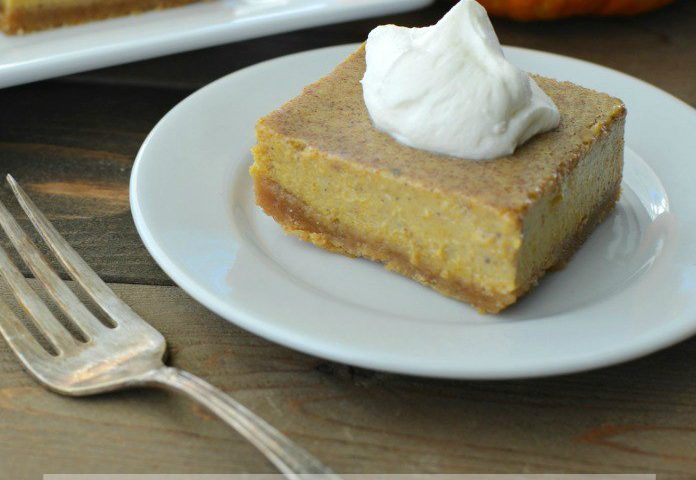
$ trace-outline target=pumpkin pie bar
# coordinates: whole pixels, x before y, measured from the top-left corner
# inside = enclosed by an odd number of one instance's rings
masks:
[[[468,302],[482,312],[496,313],[514,303],[550,269],[563,264],[613,208],[619,196],[622,175],[625,108],[620,100],[576,85],[537,76],[532,77],[556,104],[562,117],[558,128],[534,137],[509,156],[481,162],[455,158],[405,146],[374,127],[364,103],[360,81],[365,71],[365,52],[363,46],[327,76],[306,87],[300,95],[258,121],[256,128],[258,142],[253,149],[254,162],[251,168],[257,204],[291,234],[331,251],[381,262],[387,267],[447,295]]]
[[[0,27],[5,33],[14,34],[46,29],[64,25],[81,23],[94,20],[137,13],[149,10],[176,6],[191,3],[198,0],[0,0]]]

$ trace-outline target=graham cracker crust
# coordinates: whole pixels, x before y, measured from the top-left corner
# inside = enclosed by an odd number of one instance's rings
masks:
[[[76,5],[72,6],[48,8],[14,9],[10,11],[4,11],[0,7],[0,29],[9,34],[19,34],[67,25],[76,24],[102,19],[139,13],[149,10],[168,8],[192,3],[199,0],[118,0],[114,1],[102,2],[96,1],[88,5]]]
[[[369,243],[347,232],[340,232],[338,227],[327,227],[316,221],[309,207],[274,181],[263,176],[255,175],[254,185],[257,204],[289,233],[324,249],[353,257],[362,257],[382,263],[388,269],[413,279],[447,296],[469,303],[482,313],[497,313],[514,303],[539,281],[546,271],[562,268],[592,232],[609,214],[620,196],[620,184],[611,190],[600,205],[579,226],[576,232],[560,249],[560,253],[555,261],[550,259],[548,267],[538,272],[530,282],[509,293],[490,292],[475,285],[442,278],[437,272],[427,271],[414,265],[403,255],[390,249],[386,245]]]

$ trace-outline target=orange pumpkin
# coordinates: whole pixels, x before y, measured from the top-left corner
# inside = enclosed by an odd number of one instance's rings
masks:
[[[546,20],[578,15],[632,15],[659,8],[672,2],[674,0],[478,0],[487,10],[490,15],[504,16],[518,20]]]

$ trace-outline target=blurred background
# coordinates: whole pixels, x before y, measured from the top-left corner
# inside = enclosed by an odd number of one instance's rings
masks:
[[[638,77],[671,92],[675,92],[688,103],[696,104],[696,82],[693,77],[696,67],[696,2],[692,0],[677,0],[670,3],[664,0],[483,0],[491,12],[529,19],[540,17],[548,20],[515,21],[503,16],[493,15],[492,21],[502,44],[548,51],[596,62]],[[194,89],[232,71],[265,59],[312,48],[363,41],[371,29],[380,24],[391,23],[409,26],[423,26],[434,23],[454,4],[453,0],[436,0],[433,5],[420,11],[322,27],[231,44],[81,75],[71,80],[127,82],[144,82],[176,88]],[[630,13],[655,6],[655,11],[634,15],[618,16],[599,15],[587,16],[582,12],[597,12],[596,8],[585,8],[602,4],[612,12]],[[572,13],[580,16],[563,17]]]

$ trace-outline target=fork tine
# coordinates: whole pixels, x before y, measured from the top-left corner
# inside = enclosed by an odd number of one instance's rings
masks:
[[[99,321],[82,303],[73,292],[50,267],[42,255],[0,200],[0,225],[22,258],[59,306],[82,332],[85,337],[92,338],[97,335],[103,326]]]
[[[4,301],[0,300],[0,332],[16,355],[17,355],[25,366],[33,372],[35,372],[31,366],[35,364],[37,359],[46,360],[50,359],[48,353],[34,337],[29,330],[17,317]]]
[[[32,223],[51,250],[71,276],[76,281],[111,320],[115,324],[136,322],[147,325],[135,312],[116,295],[86,263],[58,232],[19,185],[13,177],[8,174],[7,180],[20,204]]]
[[[0,246],[0,274],[4,277],[18,301],[33,320],[37,327],[58,353],[63,353],[76,345],[77,341],[53,315],[10,259],[4,249]]]

